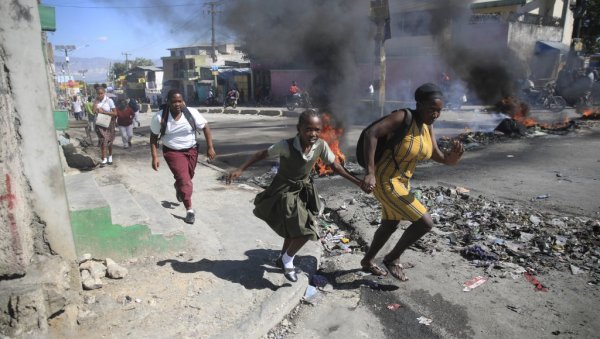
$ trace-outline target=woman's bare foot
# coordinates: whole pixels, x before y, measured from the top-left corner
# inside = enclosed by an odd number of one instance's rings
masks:
[[[392,276],[396,278],[401,281],[405,281],[409,280],[404,271],[406,269],[414,267],[415,266],[409,263],[402,263],[398,260],[389,261],[384,259],[383,263]]]
[[[364,271],[369,272],[376,276],[385,276],[389,273],[386,270],[380,267],[371,261],[365,261],[363,258],[360,263],[363,270]]]

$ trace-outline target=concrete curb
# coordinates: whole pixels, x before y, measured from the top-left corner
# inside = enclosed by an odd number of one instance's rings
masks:
[[[233,324],[226,330],[218,335],[210,337],[216,339],[239,338],[242,333],[244,338],[260,338],[264,336],[297,306],[300,302],[309,284],[309,278],[317,271],[301,273],[297,282],[291,284],[291,288],[281,288],[276,291],[259,306],[248,314],[244,319]],[[322,250],[318,242],[310,242],[299,253],[300,256],[314,256],[317,261],[315,269],[319,267]]]
[[[215,113],[230,114],[253,115],[257,115],[277,117],[297,117],[302,111],[290,111],[284,108],[270,107],[246,107],[230,108],[222,109],[224,108],[206,107],[194,107],[201,113],[210,114]]]

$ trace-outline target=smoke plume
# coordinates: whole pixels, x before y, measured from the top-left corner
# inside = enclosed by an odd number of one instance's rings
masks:
[[[495,103],[504,96],[514,93],[514,87],[517,79],[523,78],[527,73],[524,61],[519,59],[515,52],[508,47],[506,24],[490,17],[488,21],[479,24],[471,19],[472,13],[469,6],[472,1],[458,0],[439,1],[440,7],[429,12],[432,16],[430,30],[437,43],[439,54],[450,70],[466,83],[469,90],[484,104],[491,104]]]
[[[312,84],[301,84],[308,88],[314,102],[322,109],[334,112],[341,112],[347,109],[349,105],[355,105],[354,98],[355,93],[359,92],[358,87],[357,61],[367,53],[373,53],[372,31],[369,16],[369,2],[352,0],[315,0],[293,1],[265,0],[246,0],[230,2],[225,8],[223,22],[239,39],[250,59],[283,68],[309,69],[317,73]]]

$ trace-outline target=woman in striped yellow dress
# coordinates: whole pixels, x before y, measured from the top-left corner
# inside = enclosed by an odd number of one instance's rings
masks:
[[[441,90],[435,84],[424,84],[415,91],[416,110],[397,110],[367,130],[365,135],[364,152],[367,165],[367,172],[362,186],[373,193],[382,206],[382,224],[375,233],[372,243],[361,262],[363,269],[377,275],[387,275],[386,271],[375,264],[373,260],[379,251],[397,228],[401,219],[413,222],[403,234],[394,248],[384,257],[383,262],[390,274],[402,281],[408,280],[399,259],[405,250],[433,228],[433,220],[421,202],[410,193],[410,180],[419,161],[430,159],[443,164],[456,165],[465,150],[460,142],[454,142],[450,151],[445,154],[438,148],[432,126],[435,120],[440,116],[443,105],[443,96]],[[410,124],[405,137],[395,147],[385,150],[378,162],[375,163],[375,151],[379,138],[391,138],[395,131],[403,128],[404,124]]]

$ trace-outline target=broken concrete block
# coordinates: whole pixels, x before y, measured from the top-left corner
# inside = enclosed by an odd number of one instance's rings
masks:
[[[108,277],[114,279],[121,279],[125,277],[128,273],[127,269],[117,264],[111,259],[106,257],[107,275]]]
[[[43,289],[39,286],[27,285],[29,286],[17,287],[4,291],[0,297],[0,334],[7,335],[13,337],[17,337],[26,333],[46,333],[48,328],[47,320],[48,316]]]
[[[88,270],[82,270],[81,273],[81,277],[82,285],[85,290],[92,290],[101,288],[103,286],[102,282],[100,278],[96,279],[92,276]]]
[[[80,265],[81,264],[92,259],[92,255],[90,253],[86,253],[77,259],[77,261]]]
[[[89,272],[94,279],[99,279],[106,276],[106,266],[100,262],[94,261],[95,260],[91,260],[85,262],[80,265],[80,270],[85,270],[89,271]]]

